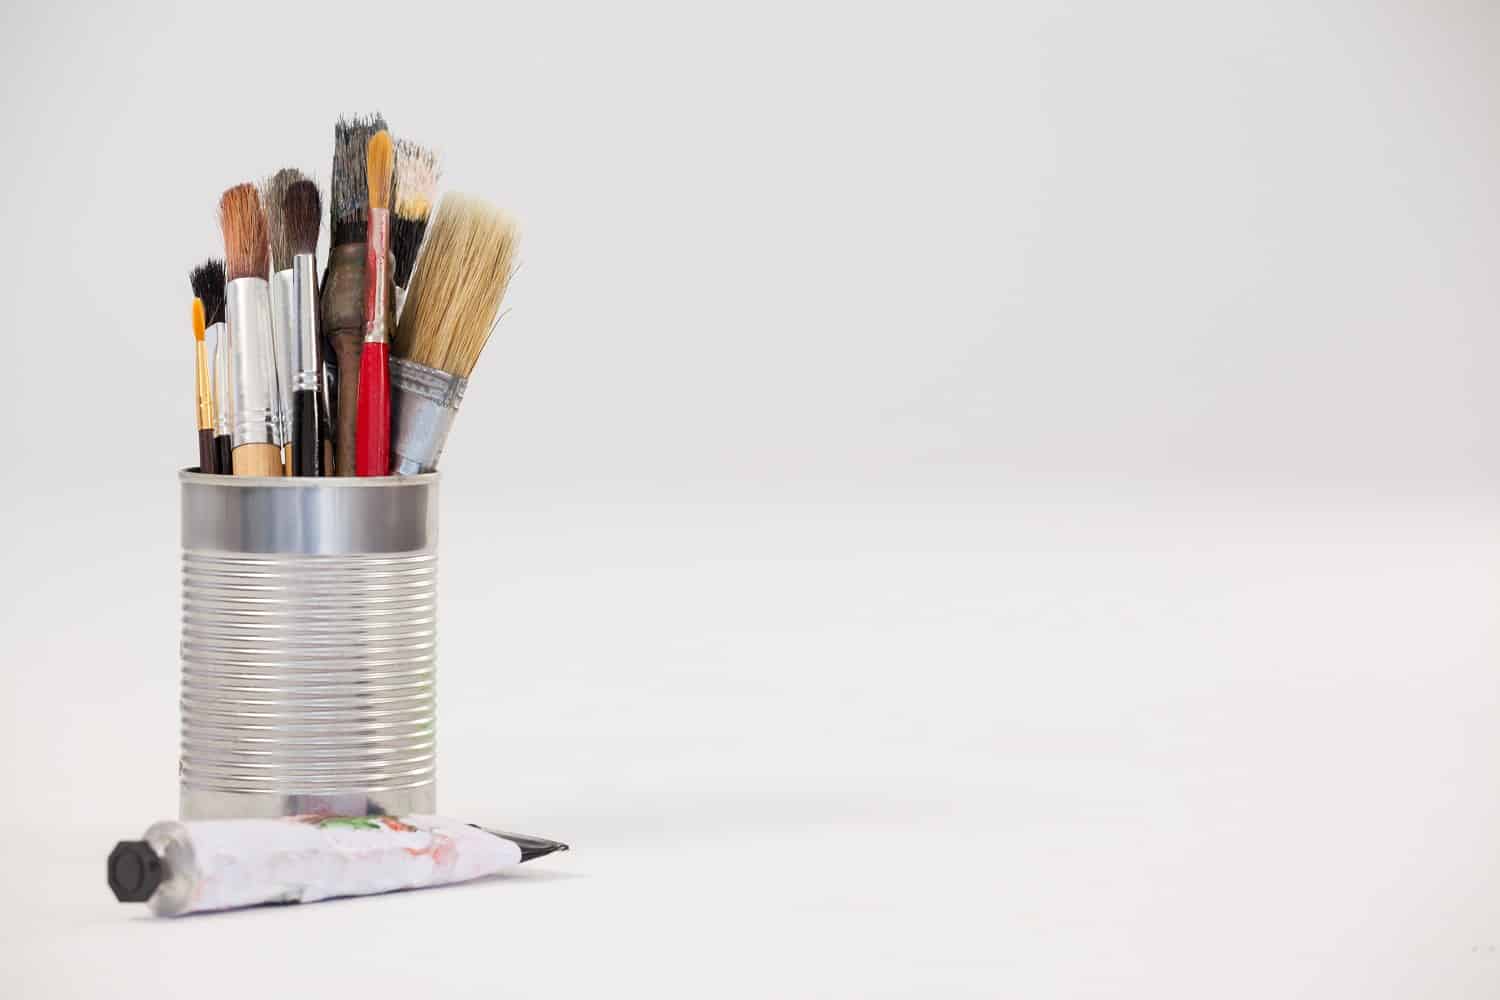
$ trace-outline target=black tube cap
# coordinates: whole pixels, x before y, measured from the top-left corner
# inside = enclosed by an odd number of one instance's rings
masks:
[[[121,841],[115,846],[108,859],[108,884],[120,902],[146,902],[163,880],[163,866],[160,858],[147,841]]]

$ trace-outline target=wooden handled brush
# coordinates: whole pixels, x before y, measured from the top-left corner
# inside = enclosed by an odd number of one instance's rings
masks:
[[[389,265],[391,184],[394,167],[394,151],[389,133],[383,130],[373,135],[368,144],[367,171],[369,204],[366,249],[365,332],[362,350],[358,393],[356,474],[360,476],[385,476],[390,471],[390,428],[389,323],[391,275]]]
[[[335,123],[330,204],[330,254],[321,292],[321,333],[329,349],[324,361],[336,370],[336,388],[328,402],[335,446],[335,474],[348,477],[356,473],[357,403],[365,320],[366,259],[365,240],[368,226],[367,148],[370,137],[387,126],[379,114],[368,117],[341,118]]]
[[[194,297],[192,307],[192,323],[195,342],[196,368],[195,388],[196,394],[199,462],[199,473],[217,473],[217,451],[214,440],[214,417],[212,393],[205,343],[205,309],[202,299]]]

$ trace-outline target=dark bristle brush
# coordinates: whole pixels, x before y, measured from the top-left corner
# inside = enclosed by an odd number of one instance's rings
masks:
[[[321,292],[321,327],[325,343],[324,364],[336,368],[337,389],[329,393],[329,407],[333,428],[336,475],[351,476],[356,474],[357,406],[360,365],[365,329],[366,244],[368,221],[367,147],[370,137],[387,127],[383,118],[377,114],[367,117],[340,118],[335,125],[330,204],[330,252]]]
[[[435,153],[409,140],[399,138],[395,140],[396,158],[396,171],[394,205],[391,222],[391,251],[394,258],[393,280],[396,287],[396,309],[398,318],[428,226],[441,172],[440,160]]]
[[[307,179],[292,184],[284,194],[282,213],[290,248],[292,376],[290,473],[297,476],[318,476],[327,474],[325,459],[329,457],[327,414],[321,390],[321,352],[318,325],[319,304],[316,265],[316,246],[320,229],[321,201],[317,186]]]
[[[230,474],[232,466],[231,426],[232,422],[232,402],[229,387],[229,345],[224,317],[225,289],[225,268],[223,259],[210,259],[190,272],[190,283],[194,296],[203,302],[206,322],[205,341],[212,338],[212,391],[215,462],[213,470],[220,474]]]

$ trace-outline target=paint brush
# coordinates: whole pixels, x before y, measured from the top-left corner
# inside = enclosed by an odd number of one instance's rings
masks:
[[[216,451],[214,441],[212,390],[205,344],[205,313],[203,301],[195,296],[192,303],[192,323],[195,345],[195,386],[198,436],[199,472],[210,474],[217,473]]]
[[[405,476],[434,470],[475,364],[497,321],[500,306],[514,270],[519,237],[513,218],[479,198],[450,192],[440,202],[396,332],[391,370],[393,410],[392,471]]]
[[[386,128],[385,120],[378,114],[367,117],[340,118],[335,124],[330,205],[330,252],[321,292],[321,329],[327,349],[323,353],[330,415],[337,475],[355,475],[356,461],[358,381],[365,326],[366,250],[364,243],[368,224],[367,147],[371,135]]]
[[[327,417],[321,385],[321,353],[318,326],[318,293],[316,259],[316,246],[320,229],[321,201],[317,186],[305,178],[290,185],[284,195],[282,213],[288,236],[292,281],[291,342],[293,346],[290,475],[319,476],[325,474],[324,464],[328,430]]]
[[[229,346],[224,316],[225,288],[225,272],[223,259],[210,259],[190,272],[190,283],[195,297],[204,303],[206,328],[205,343],[212,340],[213,385],[211,395],[214,408],[213,420],[215,453],[215,470],[220,474],[230,474],[232,465],[231,430],[232,409],[229,388]]]
[[[278,392],[278,442],[283,446],[283,464],[290,472],[291,454],[292,386],[295,370],[293,361],[295,353],[293,329],[292,255],[287,222],[284,216],[284,201],[288,190],[293,184],[307,179],[302,172],[294,168],[283,168],[265,180],[260,187],[261,203],[267,226],[271,258],[270,294],[271,298],[272,333],[276,363]]]
[[[391,248],[394,259],[394,283],[396,287],[396,312],[398,320],[428,224],[432,206],[436,199],[436,189],[441,172],[440,160],[435,153],[407,139],[397,138],[396,143],[396,174],[394,203],[391,225]]]
[[[390,236],[390,207],[394,166],[394,148],[389,133],[383,129],[370,138],[367,153],[367,176],[369,197],[366,257],[365,333],[362,351],[358,393],[356,474],[360,476],[383,476],[389,473],[390,439],[390,396],[389,355],[391,298],[389,293],[391,278],[389,262]]]
[[[273,343],[269,283],[270,248],[266,224],[256,186],[246,182],[226,190],[219,204],[219,218],[225,241],[226,271],[226,319],[232,354],[230,371],[233,402],[233,471],[234,475],[282,476],[282,453],[277,440],[279,427],[275,353]]]

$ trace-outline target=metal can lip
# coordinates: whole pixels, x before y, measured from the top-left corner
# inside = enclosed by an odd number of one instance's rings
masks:
[[[255,487],[341,489],[387,488],[405,486],[428,486],[438,481],[440,473],[436,471],[416,474],[373,477],[342,476],[304,477],[239,476],[200,473],[195,466],[179,469],[179,480],[184,483],[235,488]]]

